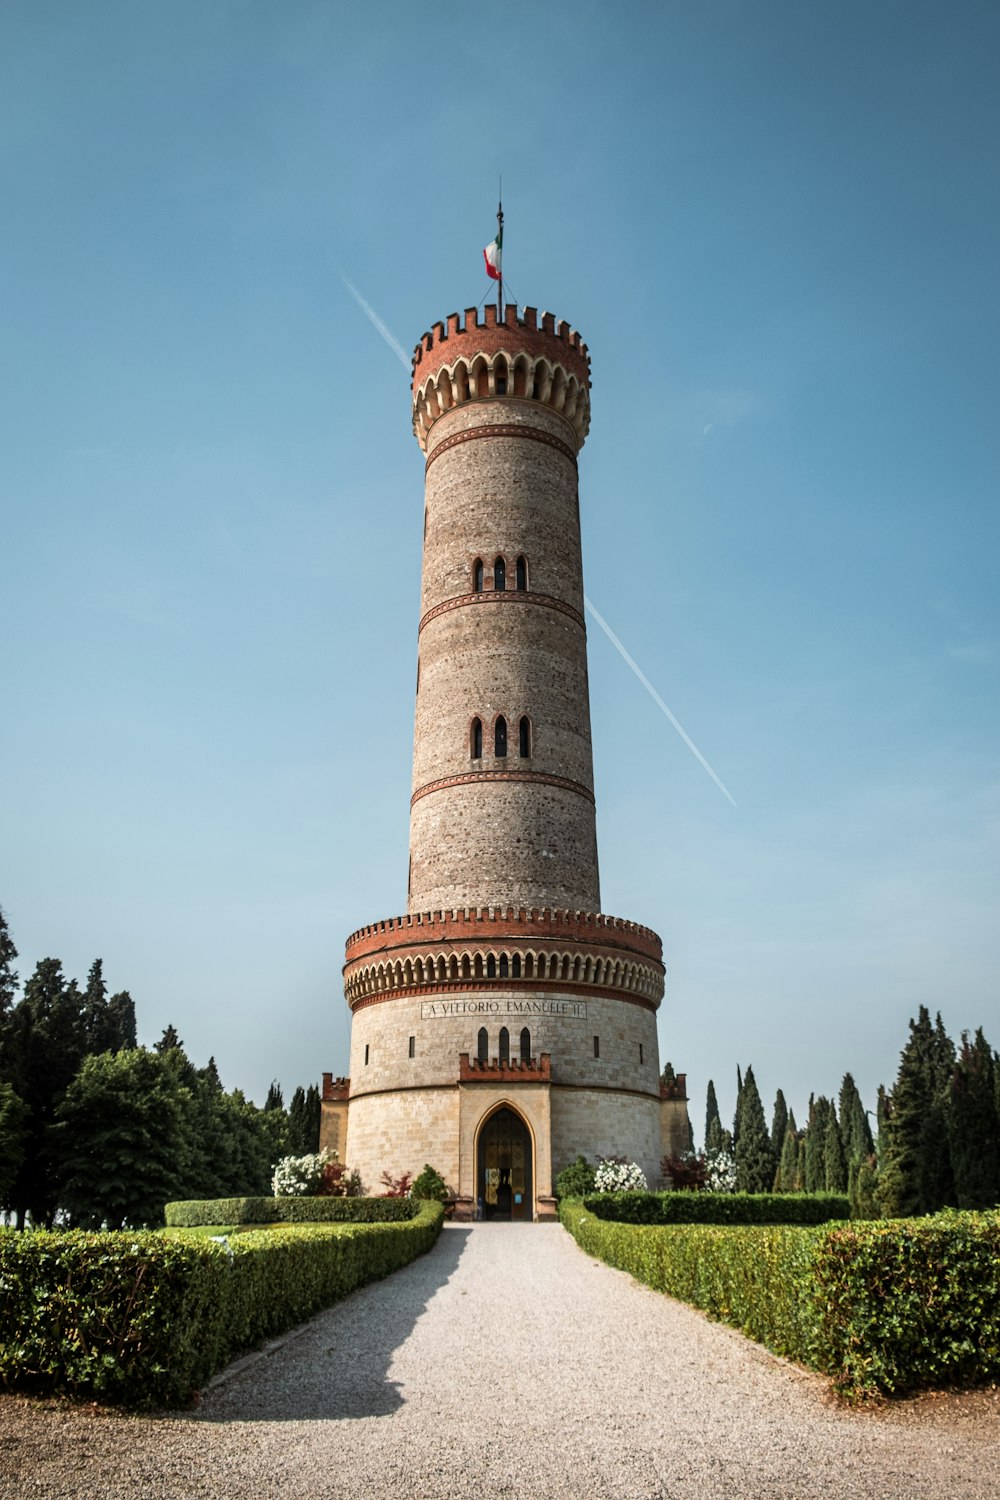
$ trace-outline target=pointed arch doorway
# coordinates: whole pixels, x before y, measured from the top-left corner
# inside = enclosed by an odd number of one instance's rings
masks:
[[[530,1222],[534,1219],[534,1166],[531,1134],[523,1118],[509,1106],[503,1106],[490,1115],[479,1132],[476,1150],[477,1197],[482,1202],[484,1218],[488,1220],[522,1220]]]

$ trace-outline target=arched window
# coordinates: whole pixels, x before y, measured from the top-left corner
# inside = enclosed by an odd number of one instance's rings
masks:
[[[527,591],[527,572],[526,561],[523,556],[518,556],[516,563],[516,587],[517,591]]]
[[[504,360],[501,358],[496,361],[495,370],[495,392],[497,396],[504,396],[507,392],[507,368]]]
[[[481,1027],[478,1032],[477,1043],[477,1055],[478,1059],[482,1064],[488,1061],[489,1052],[488,1033],[486,1027]]]
[[[497,971],[496,958],[494,954],[490,953],[487,957],[486,970],[486,978],[495,978]]]
[[[516,953],[512,956],[511,965],[511,974],[513,978],[521,978],[521,969],[522,963],[520,954]]]
[[[519,722],[519,755],[523,758],[529,757],[531,753],[530,738],[530,722],[527,716],[522,716]]]
[[[499,758],[506,757],[507,753],[507,721],[502,715],[497,718],[495,728],[495,756]]]
[[[471,758],[479,760],[482,756],[482,722],[478,717],[473,720],[471,728],[470,743]]]
[[[506,589],[506,568],[505,561],[503,557],[498,556],[495,560],[494,567],[494,580],[493,585],[495,590],[502,591]]]
[[[509,977],[509,961],[507,953],[501,953],[499,957],[499,978],[505,978]]]
[[[501,1065],[508,1064],[510,1059],[510,1043],[509,1032],[506,1027],[502,1027],[499,1034],[499,1058]]]
[[[521,1030],[520,1037],[520,1058],[522,1062],[529,1062],[531,1057],[531,1045],[530,1030],[526,1027]]]
[[[482,560],[477,558],[474,563],[473,568],[473,591],[477,593],[482,592],[484,587],[484,566]]]

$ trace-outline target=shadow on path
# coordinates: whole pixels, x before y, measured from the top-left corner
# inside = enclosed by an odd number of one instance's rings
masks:
[[[346,1299],[315,1315],[300,1336],[209,1392],[198,1411],[185,1418],[214,1423],[257,1421],[317,1421],[391,1415],[404,1404],[397,1384],[386,1377],[395,1352],[407,1339],[432,1298],[451,1278],[474,1230],[464,1226],[446,1226],[432,1250],[390,1276],[351,1293]]]

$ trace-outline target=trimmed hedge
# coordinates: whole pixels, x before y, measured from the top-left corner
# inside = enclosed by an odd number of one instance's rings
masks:
[[[130,1406],[181,1405],[238,1351],[286,1330],[365,1283],[387,1275],[433,1247],[443,1223],[443,1206],[428,1201],[405,1223],[282,1226],[236,1236],[230,1244],[144,1232],[61,1232],[0,1230],[0,1380],[8,1387],[41,1393],[62,1392]]]
[[[208,1200],[178,1200],[165,1204],[165,1222],[167,1227],[186,1228],[214,1225],[301,1223],[368,1223],[405,1222],[415,1217],[419,1209],[417,1201],[409,1198],[284,1196],[280,1197],[254,1197]]]
[[[560,1206],[561,1221],[583,1248],[654,1288],[696,1306],[778,1353],[831,1375],[837,1388],[847,1396],[895,1395],[946,1384],[976,1384],[1000,1378],[1000,1211],[985,1214],[948,1212],[923,1219],[817,1226],[734,1227],[633,1225],[599,1219],[585,1202],[570,1200]]]
[[[827,1194],[726,1194],[668,1191],[664,1192],[625,1192],[587,1195],[584,1200],[587,1209],[601,1219],[625,1223],[655,1225],[687,1223],[777,1225],[782,1224],[813,1225],[850,1218],[850,1205],[847,1196]]]

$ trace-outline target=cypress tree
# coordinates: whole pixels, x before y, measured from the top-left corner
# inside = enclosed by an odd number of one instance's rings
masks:
[[[826,1188],[826,1135],[831,1103],[825,1096],[810,1099],[809,1116],[805,1134],[805,1190],[811,1193],[824,1192]]]
[[[306,1091],[305,1112],[306,1136],[307,1143],[306,1150],[311,1153],[318,1153],[319,1147],[321,1120],[321,1097],[317,1085],[310,1085]]]
[[[954,1048],[944,1030],[939,1014],[933,1025],[926,1007],[920,1006],[917,1021],[910,1020],[910,1037],[901,1055],[897,1079],[884,1104],[885,1120],[880,1129],[880,1157],[879,1194],[881,1206],[889,1218],[931,1213],[955,1201],[947,1123],[948,1096],[954,1063]]]
[[[306,1117],[306,1101],[305,1090],[301,1085],[294,1090],[288,1111],[287,1144],[289,1154],[299,1156],[306,1154],[309,1149],[307,1142],[308,1137]]]
[[[962,1033],[962,1044],[951,1078],[948,1101],[948,1124],[951,1164],[958,1208],[984,1209],[996,1206],[1000,1200],[1000,1115],[997,1110],[996,1069],[994,1055],[980,1028],[971,1044],[967,1033]]]
[[[707,1150],[712,1134],[713,1121],[721,1128],[721,1120],[713,1081],[709,1079],[706,1098],[706,1116],[704,1142]]]
[[[845,1073],[842,1083],[839,1098],[839,1121],[844,1154],[848,1165],[863,1160],[874,1153],[874,1143],[866,1112],[851,1073]]]
[[[799,1140],[793,1113],[789,1112],[781,1153],[775,1181],[775,1190],[781,1192],[801,1192],[802,1186],[799,1170]]]
[[[782,1151],[788,1122],[788,1108],[782,1091],[779,1087],[776,1094],[773,1111],[770,1138],[773,1150],[777,1159]],[[780,1161],[777,1161],[777,1170],[780,1170]]]
[[[738,1115],[738,1134],[735,1145],[736,1183],[737,1191],[756,1193],[768,1192],[773,1182],[775,1169],[775,1160],[752,1067],[748,1067],[740,1092]]]
[[[284,1111],[283,1093],[280,1084],[275,1080],[271,1081],[263,1108],[265,1112],[274,1111]]]
[[[824,1162],[825,1178],[824,1187],[826,1192],[842,1194],[847,1192],[848,1184],[847,1164],[840,1129],[835,1110],[831,1101],[828,1113],[824,1144]]]

